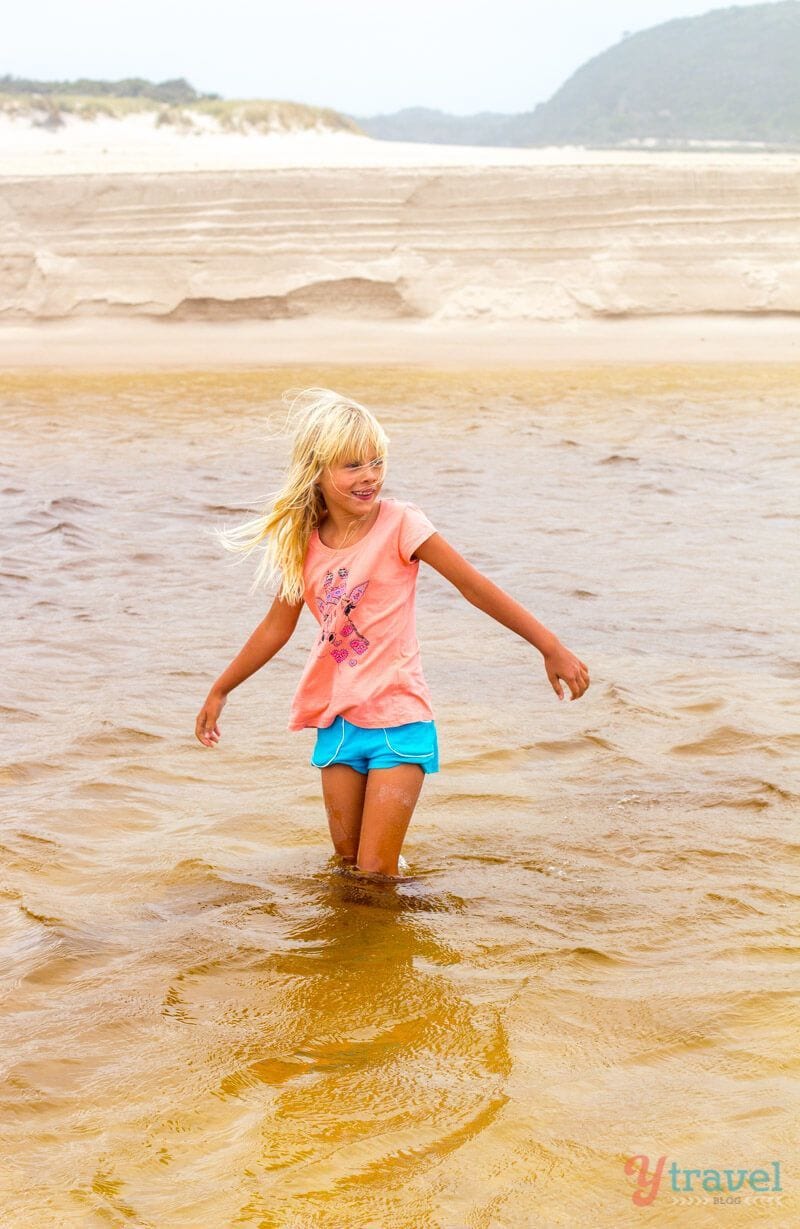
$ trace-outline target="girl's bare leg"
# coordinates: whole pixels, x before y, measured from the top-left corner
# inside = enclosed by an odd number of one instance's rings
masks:
[[[425,773],[420,765],[409,763],[381,769],[371,769],[368,774],[357,854],[357,870],[389,876],[398,876],[398,859],[406,832],[421,790]]]
[[[321,769],[323,796],[330,832],[336,852],[344,861],[354,864],[357,856],[365,795],[367,787],[368,776],[357,771],[348,765],[336,764]]]

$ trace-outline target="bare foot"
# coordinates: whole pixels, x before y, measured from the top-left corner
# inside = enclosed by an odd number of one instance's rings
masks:
[[[391,883],[402,882],[415,879],[415,876],[407,874],[408,864],[403,856],[399,854],[398,861],[398,874],[391,875],[376,871],[367,871],[358,867],[357,858],[339,857],[343,870],[354,875],[361,880],[373,881],[377,883]]]

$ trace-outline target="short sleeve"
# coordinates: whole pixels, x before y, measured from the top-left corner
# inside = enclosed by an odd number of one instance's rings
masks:
[[[412,564],[411,556],[420,545],[437,530],[425,513],[413,503],[407,503],[404,508],[400,523],[398,544],[401,560],[406,564]]]

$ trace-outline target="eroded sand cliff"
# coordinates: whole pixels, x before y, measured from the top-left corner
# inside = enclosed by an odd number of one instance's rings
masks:
[[[5,177],[0,191],[0,312],[5,322],[105,315],[197,320],[286,319],[312,315],[421,320],[566,321],[596,317],[738,313],[792,313],[800,311],[800,181],[796,160],[730,166],[690,164],[415,167],[356,167]]]

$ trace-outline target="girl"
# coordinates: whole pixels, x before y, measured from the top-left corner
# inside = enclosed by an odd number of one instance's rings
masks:
[[[268,614],[212,687],[196,719],[195,735],[204,746],[214,747],[220,739],[219,716],[230,692],[277,654],[292,636],[305,601],[319,626],[291,704],[289,730],[316,728],[316,742],[310,763],[320,769],[325,808],[335,851],[345,864],[370,877],[395,881],[403,841],[426,774],[438,771],[438,741],[430,694],[423,674],[415,628],[415,595],[420,559],[443,575],[468,601],[536,647],[543,656],[545,672],[558,698],[563,700],[562,679],[577,700],[589,686],[588,667],[517,602],[477,570],[444,539],[418,505],[382,495],[390,439],[371,412],[356,401],[326,389],[311,388],[298,395],[291,463],[283,484],[265,514],[232,530],[216,531],[226,547],[248,553],[263,541],[266,547],[251,590],[280,571],[283,577]]]

